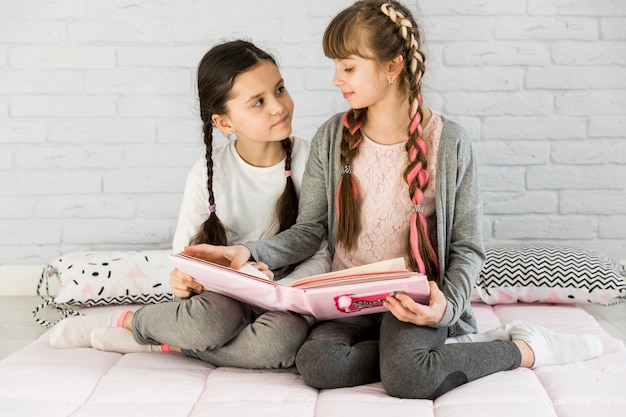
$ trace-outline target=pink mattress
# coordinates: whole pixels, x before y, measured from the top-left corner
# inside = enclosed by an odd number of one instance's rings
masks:
[[[601,357],[586,362],[530,370],[524,369],[498,373],[467,384],[444,395],[434,401],[400,399],[387,396],[380,383],[350,388],[318,391],[305,385],[295,371],[259,371],[219,367],[174,354],[143,353],[126,355],[98,351],[94,349],[55,350],[48,347],[48,333],[31,344],[0,362],[0,416],[41,417],[69,416],[80,417],[165,416],[169,417],[200,416],[336,417],[365,416],[510,417],[551,417],[626,416],[626,349],[621,341],[607,335],[592,317],[582,309],[568,305],[517,304],[493,306],[474,304],[482,332],[514,319],[538,323],[559,331],[593,333],[603,340],[605,351]]]

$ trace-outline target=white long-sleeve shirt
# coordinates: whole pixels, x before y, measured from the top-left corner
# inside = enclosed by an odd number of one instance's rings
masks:
[[[284,159],[277,164],[270,167],[256,167],[249,164],[241,158],[233,142],[226,146],[215,149],[212,156],[214,173],[213,186],[217,214],[226,229],[228,245],[239,244],[251,240],[261,239],[274,235],[278,228],[275,210],[276,202],[285,189]],[[188,175],[173,243],[173,251],[181,252],[209,216],[206,159],[202,157],[195,162]],[[315,255],[302,263],[280,282],[285,283],[296,279],[330,271],[331,260],[325,240]],[[295,137],[292,153],[291,172],[298,196],[311,143]]]

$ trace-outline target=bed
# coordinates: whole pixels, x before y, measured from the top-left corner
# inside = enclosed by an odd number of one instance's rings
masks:
[[[603,356],[592,360],[568,365],[500,372],[457,388],[434,401],[398,399],[388,396],[380,383],[350,388],[320,391],[306,386],[294,370],[266,371],[214,367],[209,364],[175,354],[151,353],[118,354],[90,349],[55,350],[48,346],[48,331],[31,344],[0,362],[0,415],[25,417],[98,416],[246,416],[250,415],[280,417],[306,416],[329,417],[399,415],[406,416],[499,416],[573,417],[578,416],[626,416],[626,349],[623,342],[606,334],[591,315],[574,305],[524,304],[491,305],[474,303],[481,331],[514,319],[538,323],[555,330],[592,333],[601,338],[604,346]]]
[[[473,306],[482,332],[516,319],[540,324],[557,331],[592,333],[602,340],[605,352],[599,357],[588,361],[558,366],[500,372],[462,386],[433,401],[400,399],[388,396],[380,383],[333,390],[316,390],[305,385],[294,369],[265,371],[219,367],[175,354],[155,353],[118,354],[90,349],[55,350],[48,346],[48,332],[29,345],[0,362],[0,416],[40,417],[181,416],[215,416],[330,417],[394,415],[427,417],[480,416],[561,417],[626,416],[626,349],[623,342],[607,334],[590,314],[576,304],[570,303],[521,302],[519,298],[529,296],[528,284],[512,303],[511,294],[498,287],[486,275],[482,277],[485,295],[500,300],[487,305],[478,291]],[[83,307],[84,314],[128,308],[128,305],[109,305],[102,307]],[[553,301],[557,298],[569,299],[560,289],[568,286],[562,283],[542,296]],[[612,290],[623,297],[626,286],[618,273],[620,287]],[[512,279],[501,270],[496,273],[505,281]],[[492,256],[490,261],[502,264],[507,262]],[[589,281],[597,286],[597,278]]]

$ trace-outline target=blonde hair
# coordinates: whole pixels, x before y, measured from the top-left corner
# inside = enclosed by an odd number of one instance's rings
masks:
[[[355,3],[342,11],[330,22],[323,36],[324,55],[332,59],[343,59],[353,55],[373,60],[382,65],[399,56],[403,57],[403,67],[397,81],[400,88],[406,91],[410,121],[406,148],[409,162],[404,172],[413,206],[410,226],[408,250],[413,269],[426,275],[431,279],[438,280],[438,265],[437,254],[430,241],[426,222],[421,205],[428,182],[426,146],[422,137],[421,121],[423,116],[421,98],[421,79],[425,69],[425,57],[420,48],[420,34],[416,23],[409,10],[396,1],[382,1],[364,0]],[[337,191],[337,210],[338,216],[337,243],[349,250],[355,247],[360,230],[359,218],[360,208],[357,184],[351,173],[351,163],[357,154],[362,135],[360,129],[367,115],[367,108],[350,110],[342,118],[344,126],[341,144],[341,156],[342,172]]]

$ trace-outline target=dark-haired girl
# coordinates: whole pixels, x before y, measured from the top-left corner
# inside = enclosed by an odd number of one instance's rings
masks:
[[[174,241],[174,250],[179,251],[189,244],[208,243],[216,245],[234,244],[268,237],[287,229],[295,222],[298,211],[298,194],[310,146],[308,142],[291,136],[294,105],[275,61],[272,57],[249,42],[239,40],[218,45],[204,56],[198,67],[198,91],[206,154],[194,165],[188,176]],[[142,307],[134,313],[130,311],[105,315],[94,315],[68,318],[59,323],[50,335],[51,346],[59,348],[89,347],[118,352],[166,351],[180,352],[216,365],[252,368],[279,368],[293,365],[296,353],[307,335],[308,321],[300,315],[285,311],[257,311],[254,307],[217,293],[206,291],[191,277],[175,269],[171,274],[170,285],[178,301]],[[314,256],[295,266],[276,269],[277,278],[293,279],[329,271],[330,258],[324,243]],[[237,138],[225,147],[213,149],[213,129]],[[271,280],[275,274],[262,263],[255,263]]]

